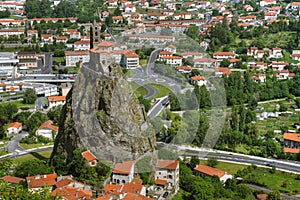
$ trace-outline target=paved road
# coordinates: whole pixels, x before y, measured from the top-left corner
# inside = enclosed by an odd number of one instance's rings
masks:
[[[45,97],[39,97],[36,101],[36,110],[39,110],[37,111],[42,110],[43,110],[44,106],[45,108],[45,103],[43,102],[47,101],[47,98]]]
[[[256,156],[247,155],[230,152],[223,151],[210,149],[200,148],[187,146],[185,145],[180,145],[169,144],[169,145],[162,143],[158,142],[160,143],[157,143],[158,148],[166,148],[174,151],[178,153],[181,157],[188,156],[188,157],[193,155],[197,156],[201,159],[205,159],[209,158],[214,157],[221,161],[236,163],[242,164],[246,164],[250,165],[252,164],[263,167],[267,167],[266,164],[273,162],[274,162],[277,170],[300,174],[300,162],[295,161],[283,160],[264,158]]]
[[[148,118],[151,120],[155,118],[155,117],[159,115],[160,112],[164,109],[165,109],[166,105],[167,104],[165,104],[168,98],[167,96],[162,98],[152,107],[152,109],[148,111]]]
[[[13,137],[11,141],[8,141],[8,143],[6,147],[5,148],[7,151],[12,152],[23,151],[23,150],[19,145],[20,140],[28,135],[28,133],[27,132],[23,132],[19,134],[17,134],[17,135]]]
[[[52,74],[50,73],[52,73],[53,57],[53,53],[45,53],[45,69],[43,71],[46,73]]]

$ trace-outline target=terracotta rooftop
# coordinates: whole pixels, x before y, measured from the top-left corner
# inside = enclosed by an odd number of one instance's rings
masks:
[[[65,101],[66,100],[66,96],[49,96],[48,99],[48,101],[52,102],[55,101]]]
[[[199,164],[198,166],[193,169],[195,170],[205,174],[209,176],[218,176],[219,178],[223,177],[226,173],[224,171],[208,166]]]
[[[126,161],[122,163],[117,163],[114,168],[112,172],[114,173],[123,174],[129,174],[132,168],[133,166],[134,168],[134,161]]]
[[[155,182],[156,185],[167,185],[167,180],[165,180],[157,179]]]
[[[82,152],[82,156],[88,161],[89,161],[89,162],[97,159],[95,155],[89,151],[84,151],[86,152]]]
[[[27,183],[29,188],[37,188],[45,186],[52,186],[56,184],[56,181],[57,175],[58,174],[54,173],[53,174],[39,175],[28,177],[26,177]]]
[[[56,126],[54,126],[52,121],[50,120],[47,121],[40,125],[39,129],[50,129],[57,132],[59,128]]]
[[[285,153],[295,153],[296,154],[300,152],[300,149],[293,148],[289,148],[285,147],[284,150]]]
[[[122,186],[121,191],[123,193],[129,193],[140,194],[142,190],[143,186],[142,184],[126,183]]]
[[[92,196],[92,191],[89,190],[77,189],[71,186],[66,186],[62,188],[57,188],[53,191],[51,192],[51,196],[62,197],[63,197],[63,199],[69,200],[86,199],[90,199]]]
[[[179,166],[179,162],[176,160],[158,160],[157,165],[156,163],[156,168],[165,169],[170,169],[174,170]]]
[[[125,55],[124,53],[125,57],[130,58],[138,58],[139,57],[138,54],[137,54],[133,51],[128,51],[130,52],[126,52]]]
[[[11,176],[5,176],[1,178],[2,180],[7,182],[10,183],[17,184],[21,181],[26,181],[24,180],[26,179],[17,177]]]
[[[105,187],[105,194],[119,194],[122,187],[121,185],[109,184],[108,183]]]
[[[113,198],[111,196],[107,195],[103,196],[102,196],[95,199],[96,200],[112,200]]]
[[[216,52],[212,55],[217,56],[234,56],[234,52]]]
[[[284,138],[286,140],[292,140],[290,141],[300,142],[300,133],[284,133],[283,139]]]
[[[22,125],[22,123],[18,122],[14,122],[12,123],[7,127],[10,128],[20,128]]]
[[[151,198],[138,194],[128,193],[126,195],[122,200],[153,200],[155,199]]]

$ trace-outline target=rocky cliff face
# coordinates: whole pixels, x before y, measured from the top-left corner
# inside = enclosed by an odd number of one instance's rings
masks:
[[[146,114],[131,90],[127,82],[123,79],[120,66],[114,63],[113,59],[108,54],[100,53],[93,49],[90,54],[90,63],[83,64],[73,88],[69,93],[67,97],[67,101],[62,111],[59,130],[51,157],[51,161],[54,165],[58,157],[68,163],[73,160],[73,150],[77,148],[90,150],[96,155],[99,160],[104,160],[113,162],[119,162],[125,160],[136,159],[148,153],[153,154],[155,146],[155,135],[149,125]]]

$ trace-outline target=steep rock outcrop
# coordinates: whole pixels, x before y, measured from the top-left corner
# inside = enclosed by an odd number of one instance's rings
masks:
[[[121,69],[119,65],[115,64],[110,55],[93,49],[90,53],[90,62],[83,64],[73,88],[68,94],[66,103],[62,110],[60,122],[59,132],[56,138],[52,155],[50,160],[53,165],[58,165],[57,160],[63,160],[66,164],[72,161],[73,157],[73,150],[77,148],[90,150],[96,155],[99,160],[111,161],[113,163],[128,160],[137,159],[143,155],[147,154],[154,155],[155,147],[155,134],[149,126],[146,113],[131,90],[127,82],[123,79]]]

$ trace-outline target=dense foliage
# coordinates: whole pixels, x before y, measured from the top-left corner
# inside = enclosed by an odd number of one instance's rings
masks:
[[[23,103],[26,104],[34,104],[37,98],[37,95],[33,89],[29,88],[30,89],[26,89],[26,90],[23,97]]]

